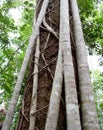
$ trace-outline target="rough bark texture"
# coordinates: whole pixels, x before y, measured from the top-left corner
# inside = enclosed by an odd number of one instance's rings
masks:
[[[22,102],[22,108],[21,108],[17,125],[16,130],[48,130],[92,130],[99,130],[98,121],[96,113],[95,106],[93,98],[93,93],[90,81],[89,71],[88,67],[86,51],[85,47],[84,42],[81,24],[78,11],[76,0],[37,0],[36,17],[38,23],[34,24],[33,33],[31,38],[30,43],[34,43],[34,42],[39,33],[40,45],[40,58],[37,54],[38,50],[33,44],[28,47],[30,49],[29,55],[23,60],[26,61],[26,65],[20,73],[23,77],[16,83],[19,84],[18,92],[14,91],[16,98],[14,105],[11,103],[8,112],[12,113],[7,116],[2,130],[9,130],[10,123],[11,123],[12,117],[17,100],[24,74],[31,53],[29,73],[25,87]],[[41,15],[44,7],[46,12],[44,18],[44,11],[42,17]],[[25,62],[23,62],[22,69],[25,63]],[[30,47],[32,49],[32,55]],[[14,101],[14,96],[12,101]],[[10,122],[8,121],[10,117]],[[37,57],[40,59],[36,59]]]
[[[46,22],[56,33],[56,34],[49,30],[47,26],[45,26],[44,21],[42,25],[41,24],[40,33],[40,59],[38,64],[39,66],[38,81],[37,100],[37,107],[36,118],[35,129],[44,130],[45,128],[46,121],[49,103],[52,88],[53,80],[52,75],[54,78],[54,75],[55,71],[58,52],[58,48],[59,42],[58,38],[59,30],[59,5],[59,0],[51,0],[49,3],[47,11],[45,18]],[[61,100],[60,105],[59,115],[57,127],[57,130],[65,130],[66,125],[65,124],[66,120],[65,113],[65,109],[64,98],[61,97],[60,100]],[[28,120],[29,120],[30,103],[31,101],[32,87],[31,87],[29,86],[30,82],[27,87],[27,84],[25,89],[26,93],[24,93],[24,105],[23,110],[24,108],[24,113]],[[29,126],[29,122],[27,121],[21,111],[18,123],[17,130],[28,130]],[[38,7],[39,7],[37,10],[37,17],[39,13],[41,8],[42,2],[43,1],[41,1]],[[32,63],[30,71],[31,71],[28,77],[30,77],[31,74],[32,76],[33,68],[33,63]],[[31,76],[31,81],[33,82]],[[64,92],[62,94],[64,97]],[[32,82],[31,85],[32,86]]]

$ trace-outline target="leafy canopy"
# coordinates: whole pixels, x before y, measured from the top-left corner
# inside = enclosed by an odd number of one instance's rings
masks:
[[[88,46],[89,52],[90,54],[94,54],[95,53],[103,56],[103,1],[101,0],[86,0],[85,2],[81,0],[78,0],[78,4],[80,9],[80,14],[82,22],[84,34],[85,41]]]

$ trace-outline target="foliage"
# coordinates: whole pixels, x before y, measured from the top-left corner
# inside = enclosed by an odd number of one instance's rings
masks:
[[[4,2],[1,7],[0,10],[0,18],[1,16],[0,23],[0,61],[0,74],[1,72],[0,79],[0,90],[3,90],[3,92],[0,96],[0,103],[2,102],[2,98],[4,101],[8,101],[11,96],[13,89],[13,88],[15,85],[16,78],[20,69],[25,52],[26,47],[28,43],[28,40],[31,34],[32,29],[33,19],[34,10],[33,5],[33,1],[28,2],[28,1],[21,2],[13,1],[7,0],[9,1]],[[22,6],[22,17],[20,21],[20,24],[16,26],[14,21],[9,13],[9,10],[13,8],[20,8],[18,7]],[[11,36],[13,37],[10,37]]]
[[[90,0],[92,1],[86,0],[85,2],[81,0],[78,0],[78,2],[80,9],[80,13],[83,26],[84,36],[86,44],[88,45],[90,54],[94,54],[95,53],[101,55],[103,55],[103,29],[102,31],[103,27],[103,1],[97,0]]]
[[[11,82],[12,82],[14,78],[13,74],[14,75],[13,69],[11,67],[6,69],[5,70],[5,66],[8,62],[10,58],[11,59],[12,58],[13,48],[11,48],[11,41],[9,39],[9,32],[11,32],[15,33],[16,29],[15,24],[14,26],[14,21],[10,16],[9,18],[9,14],[8,14],[6,9],[3,7],[5,7],[5,3],[4,5],[0,7],[0,18],[1,16],[0,23],[0,72],[2,75],[2,76],[0,75],[0,89],[2,89],[6,90],[7,93],[4,94],[3,92],[2,96],[7,97],[7,100],[9,95],[9,94],[11,90]],[[11,61],[11,66],[13,67],[12,63]],[[9,76],[9,80],[8,78]],[[1,99],[1,95],[0,97]]]
[[[3,1],[0,8],[0,18],[1,16],[0,23],[0,63],[0,103],[1,105],[2,101],[7,102],[7,105],[5,106],[8,106],[10,100],[15,84],[18,73],[20,69],[25,52],[32,29],[34,12],[34,5],[33,0],[29,1],[7,0],[8,1]],[[9,12],[12,9],[21,9],[22,16],[19,23],[21,24],[15,24],[15,22]],[[22,89],[20,93],[21,95],[20,95],[18,103],[17,102],[16,112],[14,116],[13,123],[11,130],[15,129],[16,124],[18,117],[19,110],[21,105],[21,101],[22,93],[23,89]],[[0,119],[2,122],[5,116],[2,116],[2,120],[0,117]],[[23,88],[24,88],[25,80],[24,81],[22,88]]]
[[[103,84],[103,73],[102,73],[97,70],[93,71],[92,70],[91,76],[94,90],[95,93],[93,94],[95,95],[96,107],[98,113],[99,121],[101,129],[102,130],[103,130],[103,86],[102,88]]]

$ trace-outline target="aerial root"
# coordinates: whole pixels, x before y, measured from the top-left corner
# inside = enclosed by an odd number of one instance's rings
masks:
[[[35,113],[37,105],[37,96],[38,82],[38,66],[40,54],[40,49],[39,51],[40,44],[40,40],[38,35],[36,42],[36,46],[35,59],[35,63],[37,64],[34,64],[34,71],[35,75],[33,77],[33,84],[32,97],[31,106],[30,113],[30,117],[29,130],[34,130],[35,128],[35,126],[36,114],[32,114]]]

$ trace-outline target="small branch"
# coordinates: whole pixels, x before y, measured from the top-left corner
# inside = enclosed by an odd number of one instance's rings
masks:
[[[22,116],[19,123],[16,123],[20,125],[17,125],[15,130],[20,130],[20,129],[22,125],[23,116]]]
[[[50,36],[50,32],[47,37],[46,42],[44,46],[44,51],[47,47],[47,44],[49,40]]]
[[[55,58],[46,65],[43,67],[36,73],[33,72],[30,76],[28,80],[28,82],[31,80],[32,76],[40,72],[44,69],[48,70],[45,68],[48,66],[57,59],[57,57]],[[27,85],[28,85],[28,84],[27,83]]]
[[[44,29],[44,30],[48,31],[47,28],[46,28],[41,25],[40,28]]]
[[[45,19],[45,16],[43,19],[43,23],[45,27],[46,27],[48,31],[52,33],[57,39],[59,38],[57,32],[54,31],[47,23]]]
[[[42,71],[43,69],[47,69],[45,68],[47,67],[53,62],[57,59],[57,57],[55,58],[42,68],[38,73]],[[31,73],[34,75],[36,73]]]
[[[59,26],[54,22],[54,21],[49,18],[47,19],[52,23],[57,27]]]
[[[22,104],[22,114],[26,120],[28,122],[29,122],[28,118],[25,116],[24,109],[24,99],[23,97]]]
[[[43,54],[41,54],[42,57],[46,66],[48,65],[45,58]],[[53,76],[51,71],[49,67],[47,67],[48,71],[50,73],[52,80],[53,78]]]
[[[53,12],[51,11],[56,8],[59,4],[58,2],[55,6],[45,13],[48,14],[49,12]]]
[[[36,6],[36,10],[38,8],[42,0],[39,0],[39,1]]]
[[[38,112],[48,107],[48,106],[49,105],[45,106],[39,109],[32,113],[30,114],[33,115]]]

